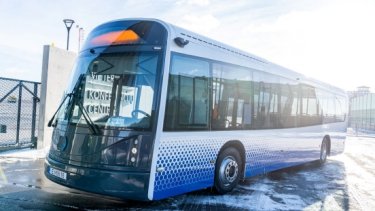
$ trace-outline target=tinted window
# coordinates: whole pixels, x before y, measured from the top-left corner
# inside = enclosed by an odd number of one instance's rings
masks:
[[[319,89],[307,84],[300,83],[296,80],[287,79],[279,76],[251,69],[228,64],[220,63],[188,56],[174,55],[171,61],[165,117],[165,130],[223,130],[268,129],[302,127],[342,121],[346,118],[347,101],[344,97],[335,95],[325,90]]]
[[[212,96],[213,100],[212,115],[212,129],[239,129],[250,128],[252,124],[252,107],[251,103],[252,93],[252,70],[234,66],[219,64],[213,64],[213,77],[212,82],[213,92]]]
[[[320,115],[318,100],[316,96],[316,92],[314,87],[308,85],[302,84],[300,85],[301,103],[301,114],[299,122],[299,126],[307,126],[320,124],[322,121],[322,119]]]
[[[172,59],[168,87],[167,103],[165,115],[165,129],[168,130],[203,129],[208,129],[209,123],[209,66],[208,62],[198,59],[175,55]]]
[[[157,79],[160,72],[158,63],[159,59],[159,54],[139,52],[141,53],[102,53],[97,55],[85,56],[79,57],[74,71],[78,77],[73,79],[71,83],[74,96],[67,100],[60,111],[58,118],[60,120],[67,120],[72,123],[87,124],[87,118],[91,119],[95,125],[107,128],[122,128],[140,130],[151,129],[152,120],[156,111],[156,107]],[[84,73],[79,75],[82,71]]]
[[[319,89],[318,88],[317,93],[317,94],[319,105],[320,114],[322,118],[323,123],[331,123],[345,121],[347,113],[347,110],[348,106],[346,98],[341,96],[335,95],[332,93]]]
[[[280,100],[279,77],[267,73],[263,73],[256,71],[258,72],[254,72],[254,124],[253,128],[258,129],[274,128],[278,128],[280,124]]]
[[[297,125],[297,119],[299,116],[300,101],[299,100],[299,87],[297,83],[291,80],[281,78],[280,81],[280,115],[279,128],[283,128],[296,127]]]
[[[344,112],[343,110],[344,106],[344,102],[343,102],[341,97],[339,96],[335,96],[335,100],[336,110],[335,117],[336,121],[344,121]]]

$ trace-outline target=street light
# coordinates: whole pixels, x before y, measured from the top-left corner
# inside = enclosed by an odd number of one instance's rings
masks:
[[[68,32],[67,37],[67,50],[69,50],[69,33],[71,28],[74,23],[74,20],[70,19],[64,19],[63,21],[66,27]]]

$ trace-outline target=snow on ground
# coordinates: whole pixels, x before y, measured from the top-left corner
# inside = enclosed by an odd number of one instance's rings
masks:
[[[9,158],[29,159],[41,159],[45,158],[46,154],[48,153],[49,147],[45,147],[47,148],[36,150],[38,149],[31,149],[29,148],[12,150],[0,153],[0,159]]]
[[[350,209],[357,210],[375,210],[375,158],[374,154],[375,150],[375,138],[369,138],[347,137],[346,148],[344,153],[340,155],[332,157],[322,166],[315,164],[311,164],[301,167],[273,172],[265,176],[256,177],[241,183],[233,192],[225,195],[214,195],[196,194],[192,197],[188,196],[189,199],[185,199],[183,203],[189,203],[199,205],[211,205],[230,207],[234,209],[259,210],[346,210]]]
[[[348,187],[349,192],[357,203],[358,203],[361,209],[366,210],[375,210],[375,153],[375,138],[349,138],[346,146],[346,150],[344,154],[340,157],[343,163],[345,163],[345,167],[347,174],[346,180]]]
[[[8,184],[15,184],[20,185],[12,188],[26,188],[31,184],[41,188],[33,189],[35,196],[32,203],[44,203],[43,198],[39,199],[38,194],[45,193],[47,197],[55,203],[82,209],[91,209],[101,207],[105,209],[115,209],[123,207],[146,210],[262,210],[375,210],[375,138],[348,136],[346,143],[346,148],[343,154],[332,157],[322,166],[315,163],[269,173],[269,174],[251,178],[242,182],[230,193],[223,195],[214,194],[208,189],[185,194],[159,201],[147,202],[111,201],[98,196],[90,196],[89,201],[86,194],[76,194],[76,190],[63,188],[45,180],[43,176],[43,161],[48,149],[38,150],[22,150],[0,153],[0,166],[7,176],[9,181],[3,189],[10,188]],[[26,191],[19,191],[17,197],[25,197]],[[21,172],[30,172],[30,174],[18,174]],[[32,172],[36,176],[30,176]],[[95,197],[94,203],[91,198]],[[86,200],[87,204],[82,202]]]

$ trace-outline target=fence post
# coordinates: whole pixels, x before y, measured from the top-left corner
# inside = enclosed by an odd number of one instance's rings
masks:
[[[20,128],[21,109],[22,97],[22,87],[23,85],[21,80],[19,83],[19,88],[18,86],[19,90],[18,103],[17,122],[16,137],[16,145],[19,146],[19,142]]]
[[[37,147],[37,141],[35,136],[36,118],[36,110],[38,99],[38,84],[36,83],[34,83],[34,88],[33,92],[34,94],[33,99],[32,116],[31,136],[32,149]]]

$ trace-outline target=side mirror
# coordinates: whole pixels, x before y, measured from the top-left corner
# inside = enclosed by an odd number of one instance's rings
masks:
[[[180,37],[176,37],[174,40],[175,42],[178,46],[183,48],[183,47],[189,43],[189,40],[186,40]]]

